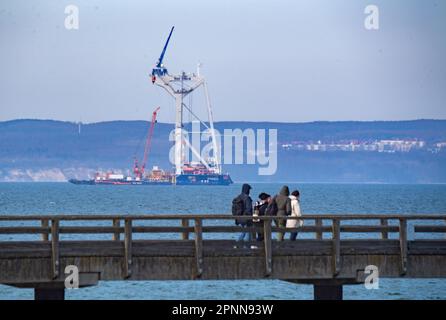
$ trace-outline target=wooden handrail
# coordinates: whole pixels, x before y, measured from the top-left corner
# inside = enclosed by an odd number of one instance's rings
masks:
[[[386,219],[380,219],[380,223],[382,227],[387,227],[388,225],[388,220]],[[381,235],[381,238],[384,239],[388,239],[388,231],[386,230],[384,230]]]
[[[120,233],[122,232],[114,230],[116,231],[113,234],[113,238],[111,238],[115,241],[119,241],[120,239]],[[113,227],[115,228],[119,228],[120,226],[120,219],[113,219]]]
[[[41,233],[41,237],[42,241],[48,241],[49,239],[49,234],[50,230],[49,225],[49,220],[47,219],[42,219],[41,222],[41,227],[44,228],[43,232]]]
[[[272,227],[271,226],[272,222],[270,219],[269,221],[265,221],[264,226],[264,240],[265,260],[265,269],[266,267],[265,275],[267,276],[271,275],[272,271],[272,230],[271,232]]]
[[[65,226],[59,228],[59,234],[112,234],[115,241],[119,241],[121,233],[124,233],[124,227],[114,226],[109,227],[103,226]],[[189,227],[175,226],[132,226],[132,233],[182,233],[182,240],[187,240],[189,233],[193,233],[195,229],[191,226]],[[361,225],[343,225],[340,229],[341,232],[350,233],[387,233],[392,232],[396,233],[400,230],[398,226]],[[201,228],[204,233],[235,233],[243,231],[254,232],[262,232],[262,228],[258,227],[248,227],[243,229],[239,226],[231,226],[218,225],[214,226],[205,226]],[[50,231],[50,227],[0,227],[0,234],[38,234],[47,235]],[[328,226],[318,227],[320,226],[305,226],[296,228],[276,227],[272,227],[272,232],[288,232],[315,233],[322,234],[323,232],[328,233],[332,232],[332,228]],[[415,232],[446,232],[446,226],[416,226]],[[319,241],[323,238],[317,238]]]
[[[118,219],[122,220],[126,219],[139,220],[166,220],[195,219],[195,218],[216,220],[252,219],[252,217],[246,216],[234,216],[230,214],[153,214],[141,215],[137,214],[133,215],[105,215],[89,214],[75,215],[61,214],[59,215],[0,215],[0,221],[15,221],[52,219],[65,220],[109,220]],[[280,219],[291,219],[314,220],[319,218],[323,220],[330,220],[334,219],[347,220],[369,220],[392,219],[429,220],[446,220],[446,213],[441,214],[307,214],[301,217],[284,216]],[[259,218],[263,220],[273,220],[278,218],[275,216],[260,216]]]
[[[446,233],[446,225],[442,226],[436,225],[422,225],[418,226],[414,226],[414,232],[419,233]]]
[[[383,218],[381,214],[372,218],[369,216],[363,218],[363,220],[377,220],[381,224],[341,224],[339,231],[341,233],[381,233],[383,239],[388,239],[388,233],[399,233],[401,229],[401,222],[404,221],[407,229],[407,221],[412,220],[419,220],[419,216],[409,216],[397,215],[398,219],[390,218]],[[271,232],[287,232],[316,233],[316,239],[321,240],[323,233],[332,233],[334,229],[330,226],[321,224],[323,220],[346,222],[348,220],[352,220],[351,217],[346,218],[342,215],[338,216],[319,215],[315,217],[307,216],[297,218],[304,220],[315,220],[314,224],[304,224],[304,226],[295,228],[288,228],[271,226]],[[120,240],[120,234],[125,232],[125,228],[120,226],[121,218],[113,218],[113,226],[94,226],[90,225],[84,226],[58,226],[57,230],[58,234],[112,234],[114,240]],[[181,216],[170,217],[171,220],[181,220],[181,226],[167,226],[163,225],[151,226],[140,226],[132,224],[131,233],[181,233],[183,241],[189,238],[189,234],[194,232],[194,227],[189,225],[189,220]],[[0,226],[0,234],[42,234],[42,240],[48,240],[48,236],[52,231],[47,221],[65,221],[66,217],[62,215],[56,215],[50,219],[39,217],[35,219],[41,222],[41,226]],[[262,232],[262,228],[256,227],[243,228],[233,225],[209,225],[200,227],[203,233],[234,233],[243,231],[254,232]],[[446,232],[446,226],[442,225],[422,225],[413,227],[415,232]],[[206,216],[193,215],[194,219],[206,220],[235,220],[234,216],[225,216],[219,219],[217,215],[204,215]],[[153,220],[157,219],[162,220],[168,219],[164,216],[145,216],[145,218]],[[432,220],[440,220],[444,223],[446,215],[440,216],[436,215],[435,219],[431,216],[428,217]],[[122,220],[127,221],[144,220],[128,215]],[[275,217],[261,217],[260,218],[264,223],[271,222]],[[389,220],[399,221],[399,224],[389,224]],[[296,217],[285,216],[281,219],[296,219]],[[243,216],[236,218],[252,219],[252,217]],[[86,220],[90,220],[90,216],[82,216]],[[94,221],[100,221],[104,220],[95,217]],[[31,220],[28,215],[27,220]],[[7,216],[1,216],[2,219]],[[72,216],[67,219],[71,220]]]
[[[203,248],[202,227],[202,220],[198,218],[195,221],[194,231],[195,235],[195,247],[196,269],[196,276],[197,278],[201,277],[201,276],[203,272]]]
[[[58,277],[59,275],[59,268],[60,264],[59,257],[59,220],[55,219],[51,219],[51,249],[52,271],[53,273],[52,278],[54,279]]]
[[[315,223],[315,225],[317,229],[315,229],[316,233],[316,239],[318,240],[322,240],[323,238],[323,229],[322,231],[323,225],[323,220],[320,218],[316,218]]]
[[[124,247],[125,253],[124,251],[125,265],[125,278],[129,278],[131,276],[132,272],[132,221],[131,219],[127,219],[126,218],[124,227],[125,231],[124,240]]]
[[[45,227],[0,227],[0,234],[42,234],[42,240],[47,241],[48,241],[48,235],[51,230],[52,229],[49,226]]]
[[[189,219],[181,219],[181,226],[184,228],[189,228]],[[188,240],[189,238],[189,231],[184,231],[182,234],[182,240]]]
[[[340,274],[342,266],[341,248],[342,243],[342,234],[349,233],[376,233],[381,234],[381,239],[389,240],[389,233],[397,233],[400,248],[401,270],[402,275],[407,274],[408,248],[408,221],[425,220],[438,220],[442,223],[438,225],[417,225],[412,227],[414,232],[446,232],[446,215],[306,215],[302,217],[295,217],[285,216],[280,219],[298,219],[315,222],[311,223],[305,222],[303,226],[295,228],[275,227],[272,222],[277,216],[260,216],[259,218],[263,223],[263,227],[256,226],[246,227],[225,224],[215,225],[202,225],[205,220],[213,221],[220,220],[225,222],[237,220],[251,220],[253,216],[211,215],[106,215],[96,216],[74,215],[56,215],[52,216],[0,216],[0,234],[40,234],[42,241],[51,241],[51,252],[52,278],[56,280],[60,275],[59,248],[60,244],[60,234],[112,234],[112,241],[120,241],[123,233],[124,250],[123,254],[124,262],[123,270],[125,278],[131,278],[132,274],[133,254],[132,248],[133,240],[133,233],[180,233],[182,240],[187,241],[190,234],[194,233],[196,277],[200,278],[205,270],[203,251],[203,233],[214,233],[263,232],[264,236],[265,275],[270,276],[273,271],[273,248],[272,244],[274,232],[286,232],[315,233],[315,240],[332,242],[332,272],[335,277]],[[96,225],[77,226],[64,225],[60,222],[75,221],[106,221],[111,222],[112,226]],[[134,222],[145,220],[180,220],[180,225],[138,225]],[[1,221],[35,221],[40,223],[36,226],[28,226],[16,225],[1,226]],[[370,222],[367,224],[351,224],[352,220]],[[331,239],[323,240],[323,233],[331,233]],[[323,223],[324,220],[332,224]],[[191,220],[194,224],[190,225]]]
[[[400,242],[401,258],[401,273],[402,275],[406,274],[407,270],[407,251],[408,247],[407,240],[407,220],[405,219],[400,219],[400,223],[399,238]]]
[[[338,219],[333,219],[332,222],[332,229],[333,227],[332,236],[332,249],[333,251],[332,255],[333,275],[336,276],[339,274],[340,270],[340,231],[341,233],[340,220]]]

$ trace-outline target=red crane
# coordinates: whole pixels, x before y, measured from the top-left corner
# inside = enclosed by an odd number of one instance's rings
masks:
[[[139,168],[137,159],[135,157],[134,168],[134,173],[136,177],[138,177],[142,178],[144,174],[145,168],[150,150],[151,142],[152,137],[154,128],[156,122],[157,114],[160,108],[161,107],[158,107],[153,111],[152,116],[151,123],[146,141],[143,160],[141,168]]]

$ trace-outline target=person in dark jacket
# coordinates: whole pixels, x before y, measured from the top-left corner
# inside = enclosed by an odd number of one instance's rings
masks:
[[[243,201],[243,216],[252,216],[253,212],[252,204],[252,200],[250,196],[249,195],[252,188],[249,184],[243,184],[241,193],[239,196]],[[251,232],[247,232],[245,231],[240,234],[238,241],[244,241],[245,237],[247,237],[247,240],[250,241],[252,240],[252,236]],[[237,221],[237,224],[242,226],[243,227],[251,227],[252,225],[252,220],[250,219],[245,219],[243,220]]]
[[[290,194],[288,186],[284,185],[281,189],[278,195],[276,195],[273,199],[275,202],[277,206],[277,215],[278,217],[289,216],[291,213],[291,200],[289,197]],[[275,224],[279,227],[284,228],[286,227],[286,220],[284,219],[277,219]],[[283,241],[284,237],[284,232],[278,232],[278,241]]]
[[[257,232],[257,236],[256,240],[259,241],[263,241],[264,237],[263,230],[264,225],[264,221],[259,219],[256,219],[257,216],[265,216],[266,214],[266,210],[270,201],[271,201],[271,196],[268,194],[263,192],[258,195],[259,200],[255,203],[254,207],[253,220],[253,225],[260,229],[261,230]]]

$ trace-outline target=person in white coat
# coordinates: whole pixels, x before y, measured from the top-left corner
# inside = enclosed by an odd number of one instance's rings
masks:
[[[300,206],[300,194],[298,190],[294,190],[289,197],[291,200],[291,216],[294,217],[300,217],[302,216]],[[301,219],[287,219],[286,226],[288,228],[297,228],[302,226],[303,224],[303,220]],[[291,232],[290,240],[295,241],[297,237],[298,232]]]

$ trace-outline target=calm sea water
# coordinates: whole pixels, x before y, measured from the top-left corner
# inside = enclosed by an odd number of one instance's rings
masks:
[[[29,215],[34,214],[139,214],[190,213],[208,214],[229,212],[231,200],[240,190],[241,185],[204,187],[160,186],[79,186],[64,183],[0,183],[0,215],[11,214]],[[290,189],[298,189],[301,193],[301,205],[304,213],[420,213],[446,213],[446,185],[369,185],[347,184],[289,184]],[[256,280],[252,281],[105,281],[94,287],[66,291],[66,299],[312,299],[313,290],[311,285],[298,285],[276,280]],[[446,280],[434,279],[381,279],[379,290],[366,290],[363,285],[344,286],[344,299],[446,299]],[[33,299],[33,291],[29,289],[19,289],[0,285],[0,299]],[[272,194],[277,193],[282,184],[253,184],[252,195],[254,199],[262,191]],[[3,236],[0,240],[13,239],[12,236]]]

